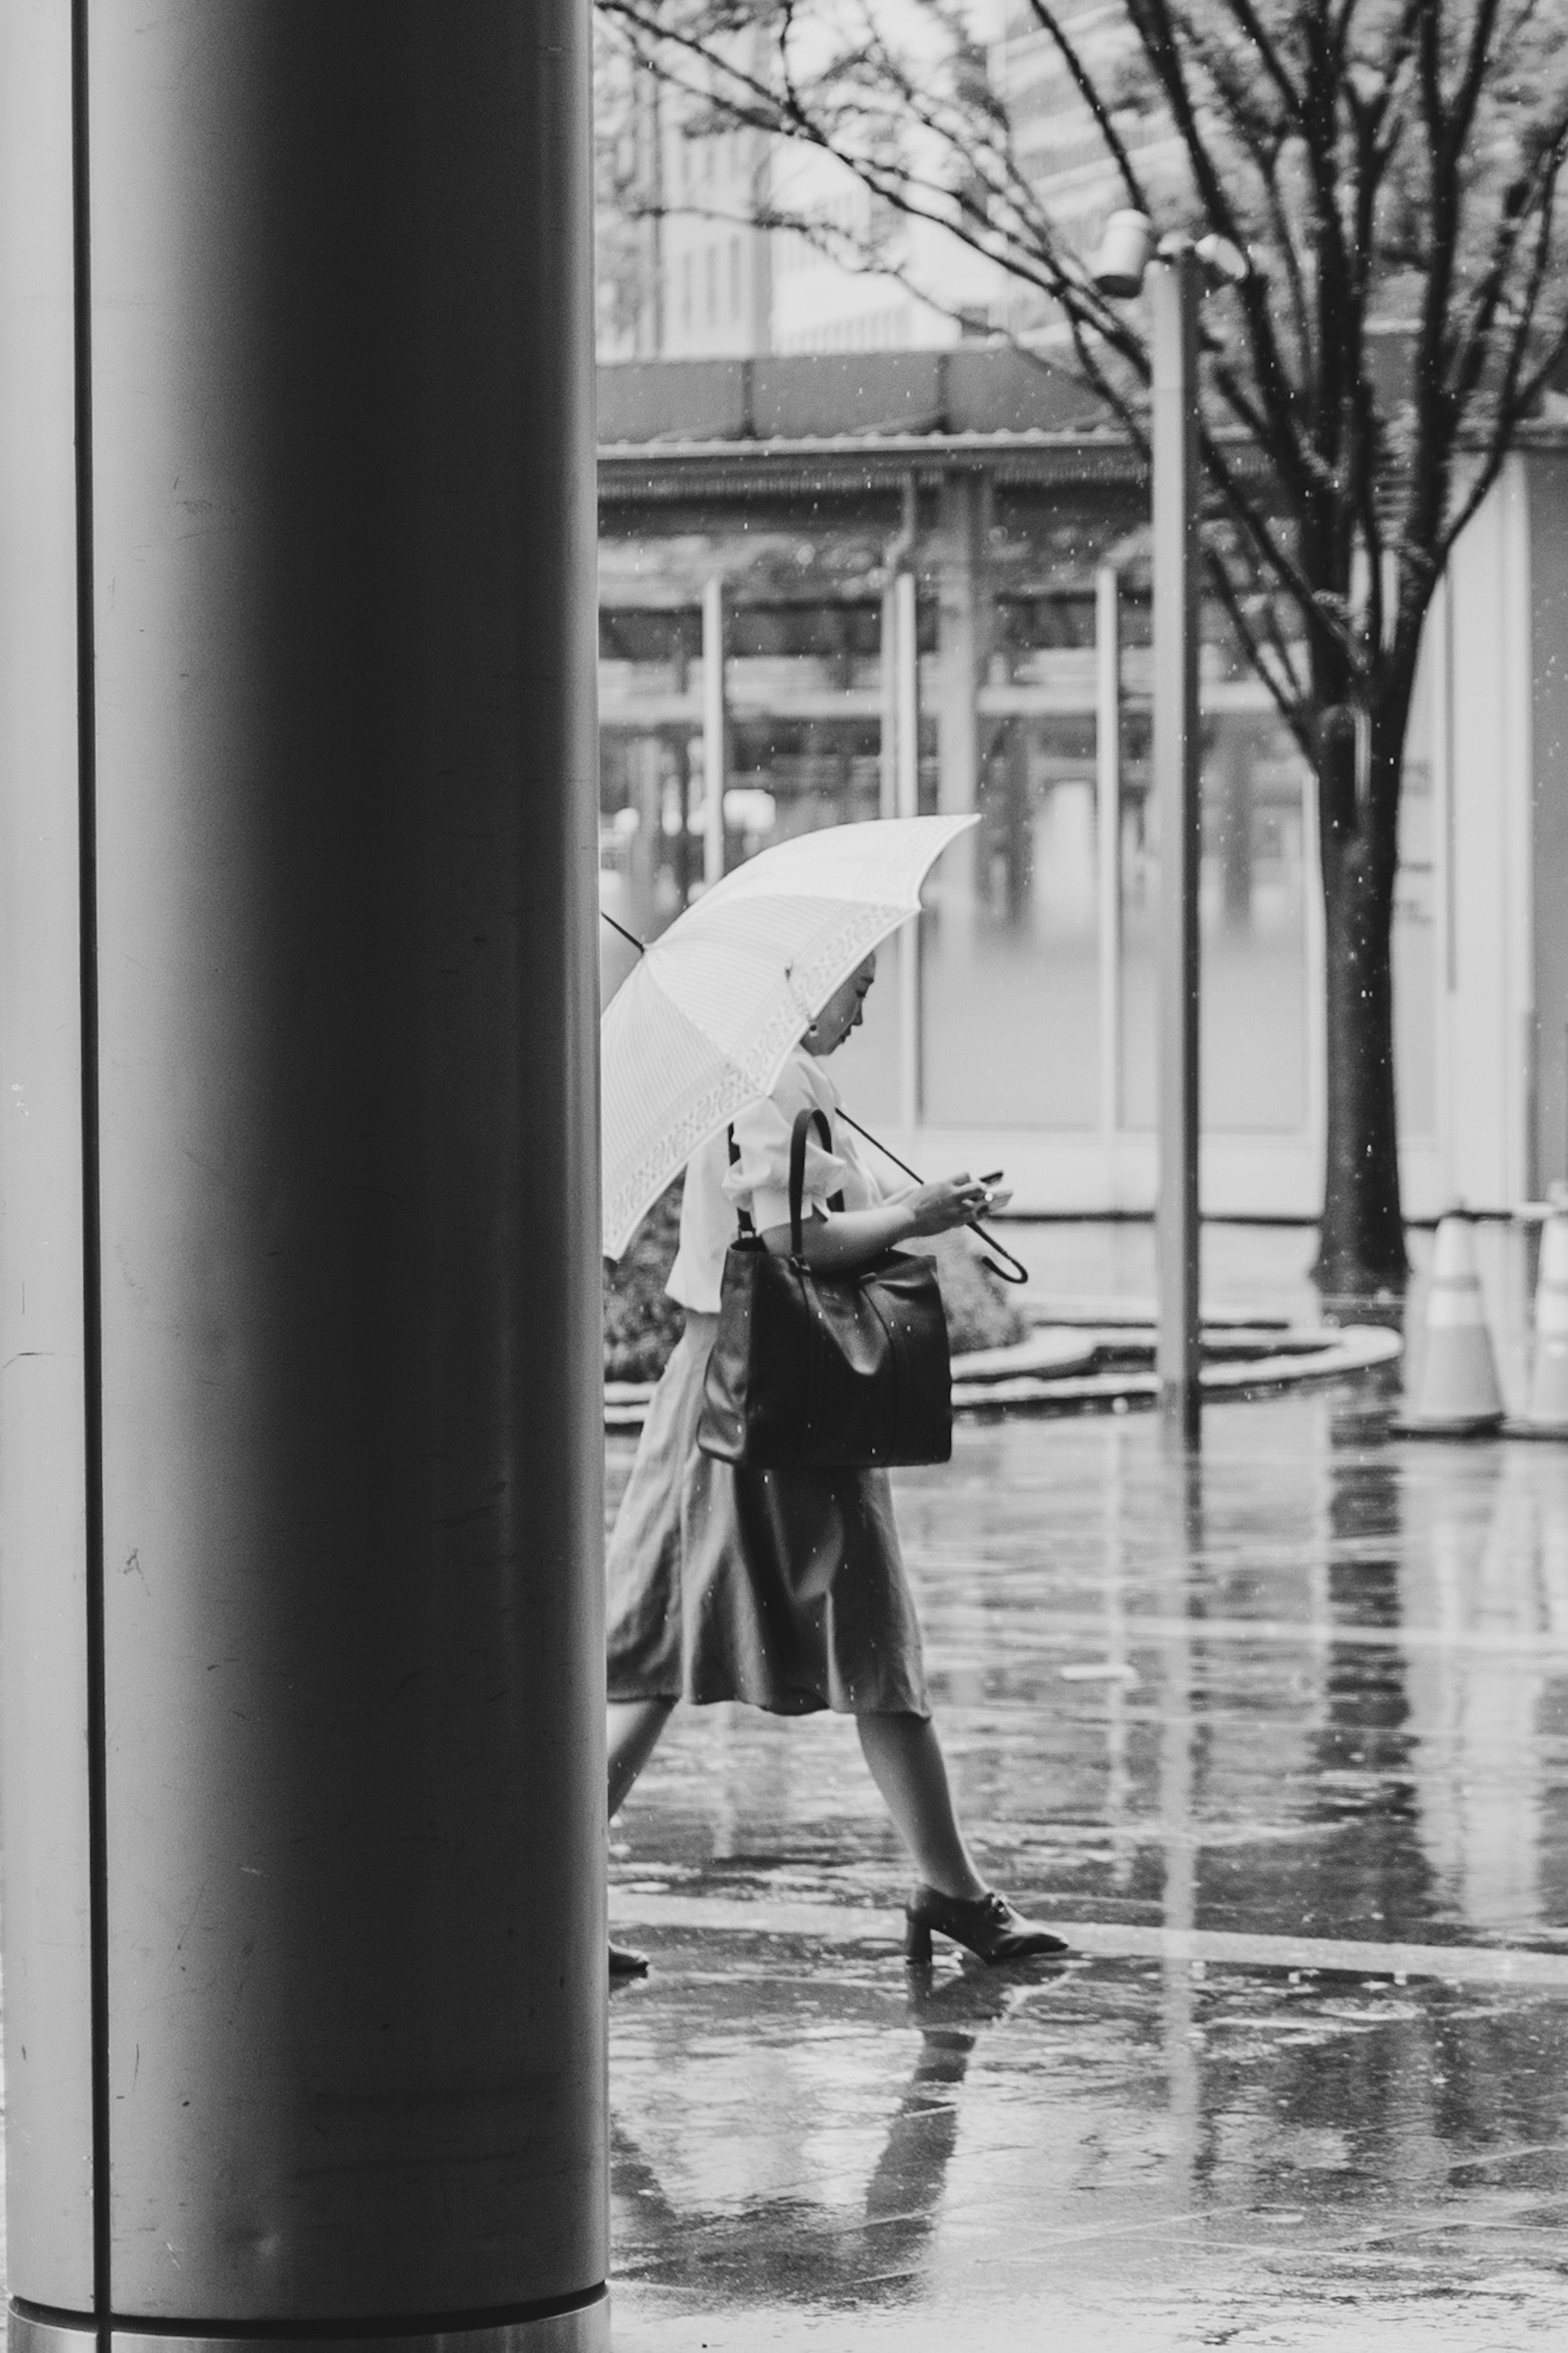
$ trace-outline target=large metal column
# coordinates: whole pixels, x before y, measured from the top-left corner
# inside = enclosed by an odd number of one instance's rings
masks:
[[[605,2342],[601,1532],[595,1061],[594,506],[586,9],[546,0],[8,0],[0,21],[0,1356],[6,2115],[13,2348],[375,2340],[574,2352]]]

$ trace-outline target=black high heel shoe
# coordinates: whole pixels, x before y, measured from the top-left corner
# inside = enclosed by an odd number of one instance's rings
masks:
[[[608,1974],[613,1978],[626,1978],[647,1976],[649,1966],[647,1957],[636,1949],[618,1946],[612,1940],[608,1946]]]
[[[1065,1955],[1071,1949],[1064,1938],[1019,1915],[998,1892],[992,1890],[976,1899],[955,1899],[922,1883],[913,1889],[906,1905],[905,1960],[909,1966],[929,1966],[932,1953],[932,1931],[938,1931],[990,1965]]]

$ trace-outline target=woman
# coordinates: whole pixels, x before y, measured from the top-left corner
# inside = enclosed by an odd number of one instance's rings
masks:
[[[686,1329],[655,1394],[609,1547],[608,1799],[613,1820],[653,1749],[679,1698],[704,1704],[736,1698],[786,1715],[828,1707],[853,1714],[867,1762],[919,1876],[906,1907],[908,1958],[928,1960],[934,1929],[994,1963],[1065,1952],[1064,1940],[1022,1917],[979,1877],[959,1828],[924,1683],[919,1623],[901,1561],[887,1473],[879,1471],[740,1471],[704,1455],[695,1444],[706,1366],[717,1326],[723,1260],[743,1206],[770,1249],[788,1253],[788,1147],[798,1111],[824,1109],[834,1138],[830,1154],[813,1136],[806,1155],[805,1256],[814,1269],[848,1272],[902,1243],[957,1228],[1005,1198],[963,1176],[886,1196],[861,1162],[824,1063],[859,1023],[877,965],[872,954],[829,999],[791,1055],[773,1093],[697,1154],[687,1171],[679,1250],[667,1287],[686,1311]],[[641,1973],[643,1957],[611,1947],[612,1972]]]

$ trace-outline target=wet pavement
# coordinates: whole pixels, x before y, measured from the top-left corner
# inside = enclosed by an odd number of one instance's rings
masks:
[[[617,2352],[781,2348],[1420,2347],[1498,2353],[1568,2339],[1568,1447],[1391,1442],[1376,1382],[1209,1408],[1198,1455],[1173,1452],[1152,1415],[1005,1421],[961,1427],[950,1468],[899,1475],[900,1517],[922,1610],[937,1712],[982,1869],[1030,1909],[1076,1930],[1081,1956],[1063,1967],[985,1972],[940,1945],[934,1970],[906,1973],[897,1940],[904,1870],[847,1721],[781,1723],[736,1708],[682,1712],[615,1831],[611,1916],[654,1956],[654,1975],[612,2002]],[[613,1491],[632,1446],[611,1442]]]

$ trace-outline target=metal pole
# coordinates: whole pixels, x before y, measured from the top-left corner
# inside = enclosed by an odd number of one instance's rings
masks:
[[[595,1044],[594,457],[588,19],[570,0],[143,0],[136,8],[25,0],[0,12],[0,1564],[10,2328],[13,2353],[172,2352],[327,2339],[415,2353],[584,2353],[606,2342],[602,1511]]]
[[[972,813],[978,805],[980,779],[980,730],[976,698],[986,632],[983,609],[985,597],[982,480],[971,472],[955,472],[943,477],[939,502],[938,653],[939,806],[943,812]],[[950,848],[945,869],[951,876],[956,860],[961,866],[973,837],[963,837]]]
[[[911,571],[900,571],[894,584],[895,653],[895,815],[902,818],[919,815],[920,758],[920,694],[917,583]],[[921,970],[919,919],[905,924],[898,937],[900,1119],[904,1134],[912,1134],[919,1124],[921,1105]]]
[[[1163,1966],[1162,2038],[1165,2068],[1167,2113],[1172,2134],[1172,2168],[1178,2196],[1185,2202],[1194,2196],[1202,2115],[1201,2062],[1194,2048],[1195,1991],[1192,1965],[1181,1953],[1181,1943],[1196,1926],[1199,1889],[1197,1850],[1200,1788],[1198,1767],[1203,1730],[1194,1703],[1197,1688],[1194,1603],[1202,1588],[1203,1498],[1197,1484],[1202,1460],[1184,1450],[1177,1468],[1184,1484],[1184,1546],[1161,1577],[1164,1604],[1177,1632],[1163,1648],[1165,1676],[1157,1784],[1163,1851],[1163,1924],[1174,1946]]]
[[[879,774],[879,815],[885,819],[898,815],[899,764],[898,574],[883,588],[880,611],[880,646]]]
[[[1100,1127],[1111,1148],[1121,1125],[1121,682],[1119,582],[1115,565],[1101,565],[1096,576],[1096,723],[1098,848],[1098,895]]]
[[[665,131],[660,81],[649,71],[644,82],[650,125],[651,215],[648,226],[650,252],[649,282],[638,312],[638,328],[649,306],[652,313],[652,357],[663,357],[666,302],[664,235]],[[643,69],[633,69],[641,77]]]
[[[886,552],[887,573],[881,607],[879,815],[888,818],[900,814],[900,718],[906,689],[902,665],[900,582],[908,573],[919,536],[919,494],[912,472],[902,482],[900,527]]]
[[[702,681],[704,786],[704,881],[710,886],[722,878],[725,866],[724,798],[729,771],[729,733],[725,673],[725,598],[723,579],[713,576],[704,586],[702,610]]]
[[[1189,250],[1159,260],[1149,271],[1153,340],[1152,441],[1154,698],[1153,768],[1159,840],[1159,1187],[1156,1225],[1159,1313],[1157,1366],[1163,1409],[1185,1438],[1198,1435],[1201,1399],[1199,1309],[1199,761],[1197,687],[1196,491],[1196,369],[1200,265]]]
[[[1455,862],[1453,590],[1447,572],[1436,583],[1426,626],[1432,658],[1430,673],[1435,902],[1437,974],[1433,992],[1440,1176],[1444,1198],[1457,1189],[1458,1142],[1451,1053],[1457,969],[1456,884]]]

